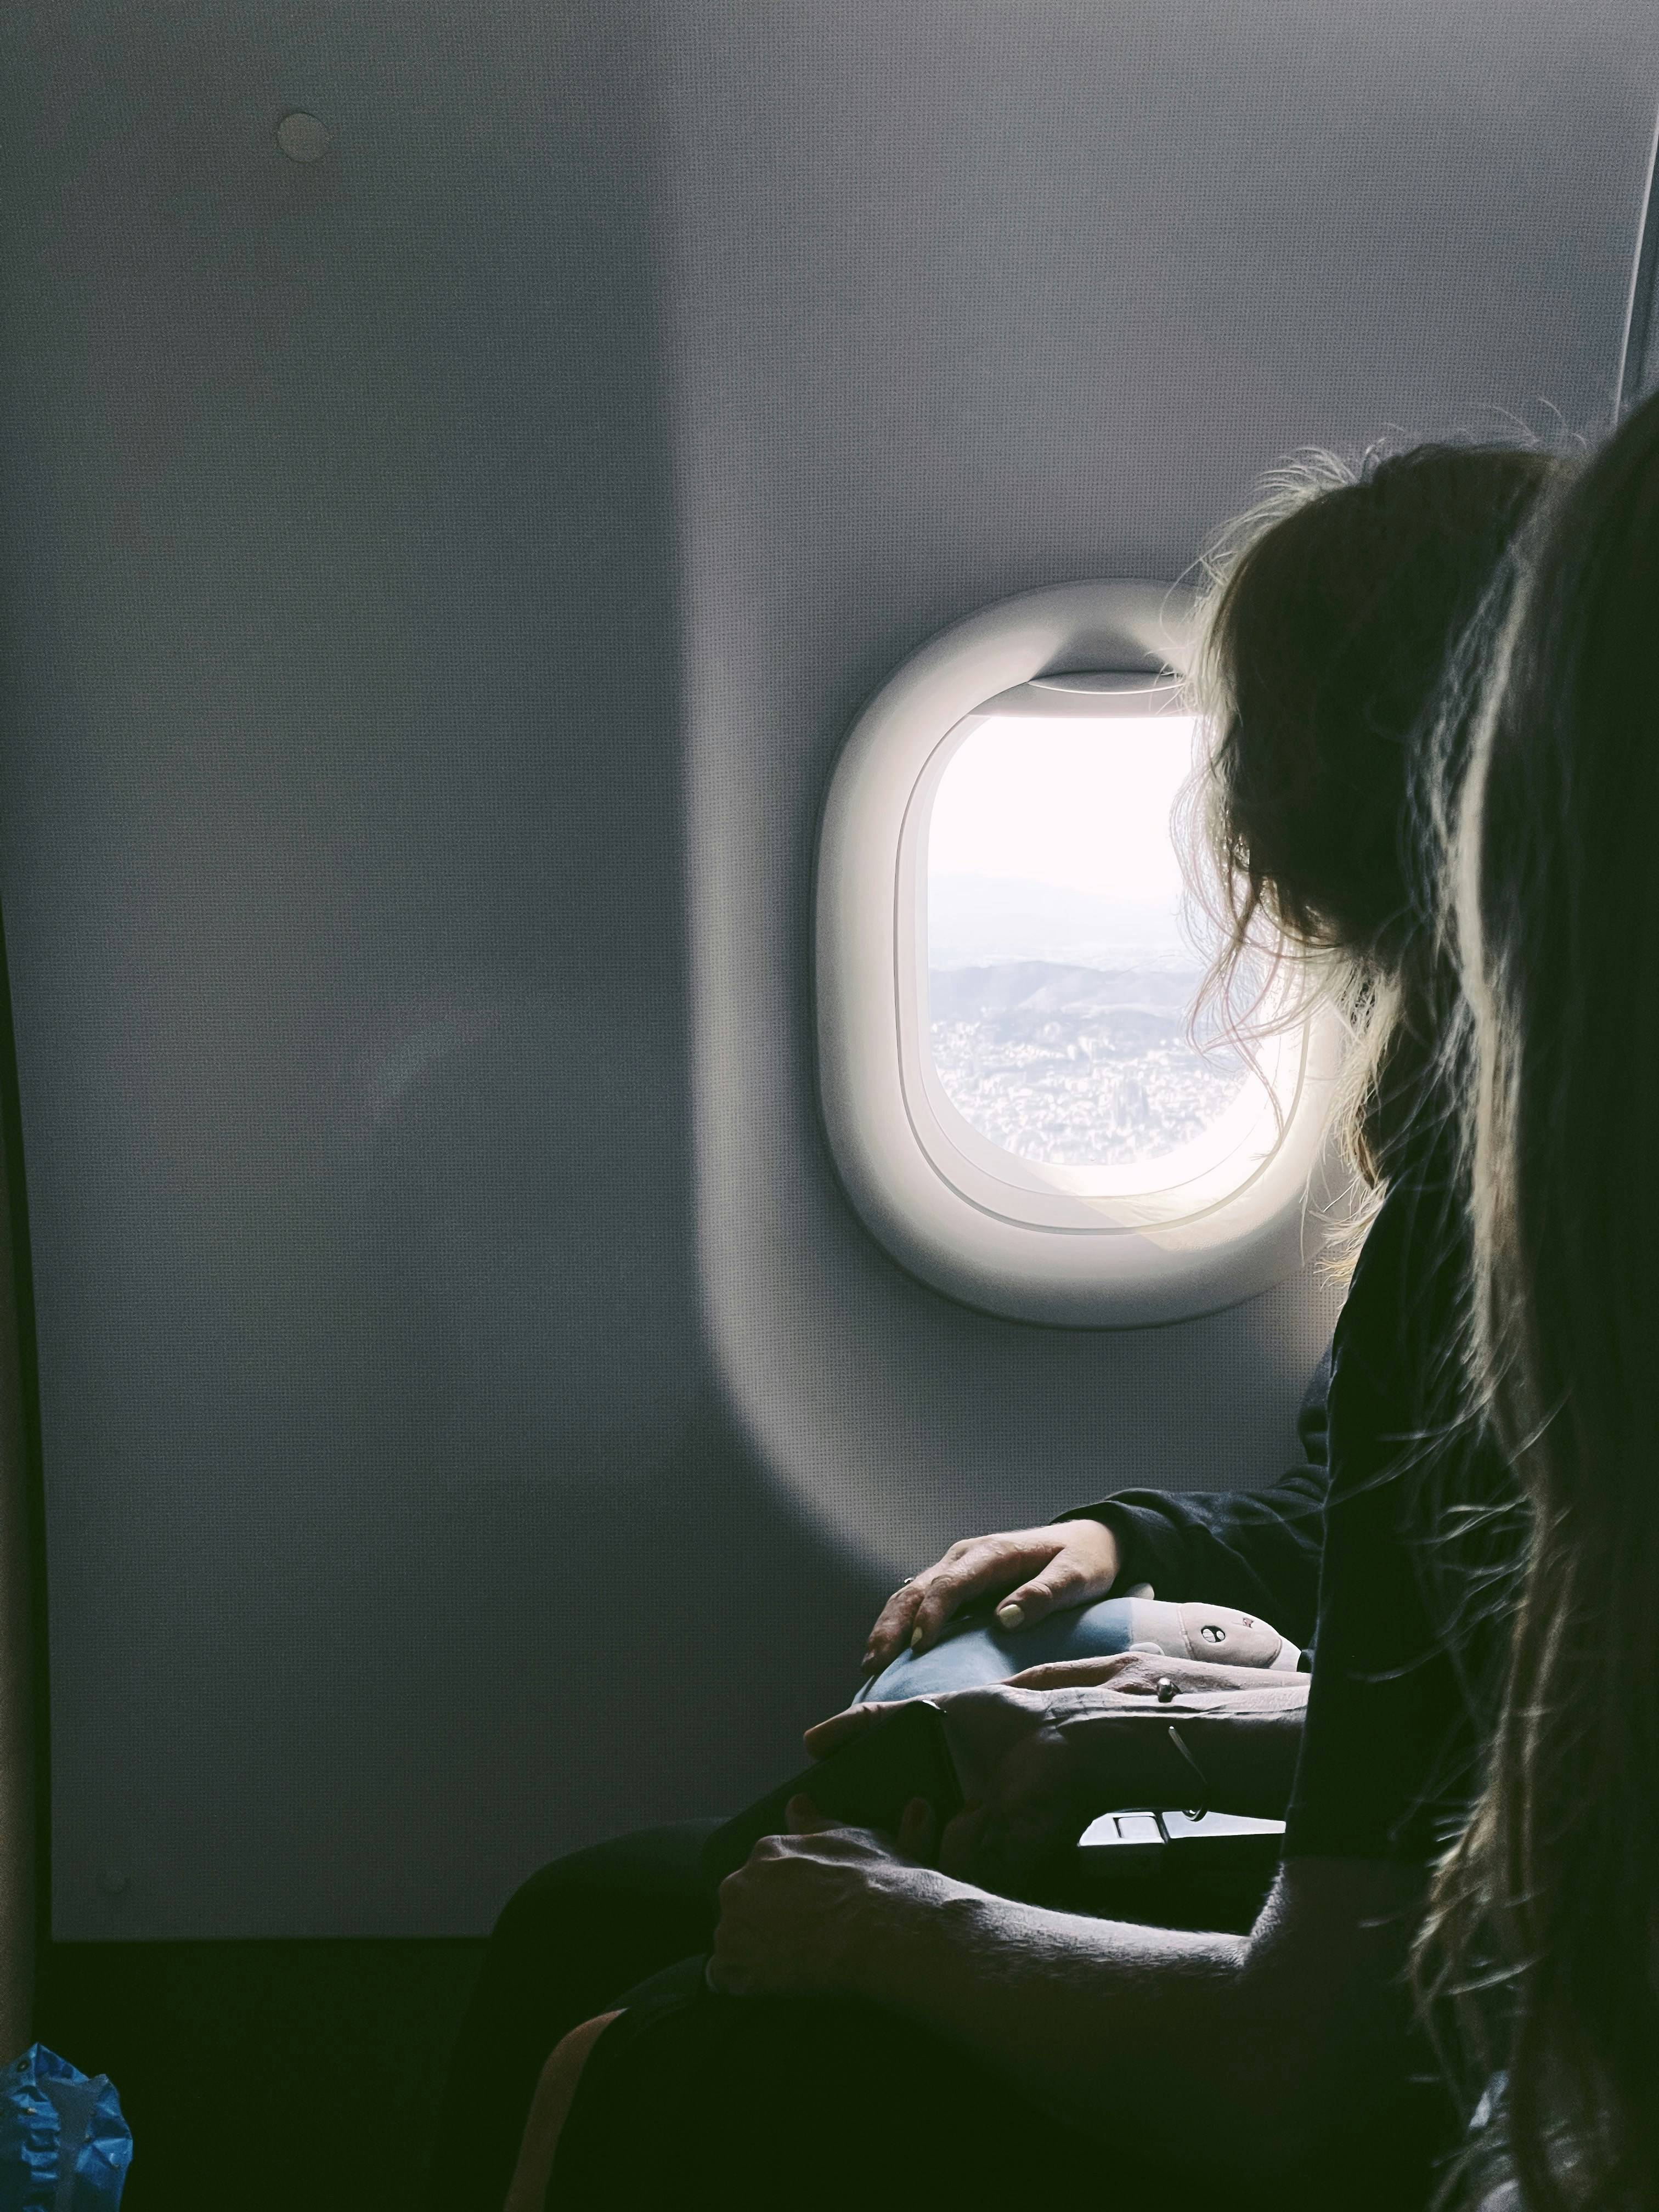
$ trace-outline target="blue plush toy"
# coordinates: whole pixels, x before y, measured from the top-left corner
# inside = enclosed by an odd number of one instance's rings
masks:
[[[1301,1652],[1265,1622],[1229,1608],[1195,1602],[1182,1604],[1156,1601],[1148,1586],[1133,1594],[1053,1613],[1030,1627],[1010,1633],[973,1616],[948,1625],[939,1644],[919,1656],[905,1651],[860,1690],[854,1703],[899,1700],[1000,1681],[1025,1668],[1060,1661],[1109,1656],[1132,1650],[1283,1673],[1298,1669]]]

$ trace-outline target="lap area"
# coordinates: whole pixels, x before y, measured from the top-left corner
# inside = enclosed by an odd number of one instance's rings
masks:
[[[1107,2130],[1087,2135],[1051,2117],[991,2069],[939,2037],[860,2002],[818,1998],[734,1998],[693,1990],[690,1962],[677,1978],[643,1990],[592,2047],[559,2143],[547,2212],[592,2212],[598,2206],[695,2203],[732,2212],[848,2207],[879,2195],[975,2206],[1032,2200],[1060,2205],[1069,2191],[1087,2191],[1085,2202],[1117,2206],[1201,2189],[1235,2212],[1421,2212],[1433,2192],[1425,2158],[1385,2124],[1294,2173],[1194,2180],[1191,2155],[1206,2146],[1204,2069],[1194,2069],[1191,2132],[1176,2157],[1143,2139],[1128,2149]],[[1123,2124],[1133,2126],[1135,2048],[1125,2039]]]
[[[1106,2172],[1150,2185],[1152,2175],[1054,2121],[954,2048],[875,2008],[853,2001],[641,1994],[593,2048],[561,2142],[549,2203],[557,2212],[583,2212],[603,2204],[688,2202],[737,2209],[858,2203],[872,2191],[988,2205],[1005,2191],[1042,2196],[1071,2185],[1097,2191]]]
[[[422,2212],[501,2212],[532,2100],[550,2053],[573,2028],[614,2006],[630,1986],[673,1960],[707,1948],[712,1939],[715,1905],[702,1875],[702,1847],[719,1823],[707,1819],[641,1831],[554,1860],[524,1881],[500,1912],[452,2055]]]

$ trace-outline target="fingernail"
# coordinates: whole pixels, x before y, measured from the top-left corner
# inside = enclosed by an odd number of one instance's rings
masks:
[[[1000,1625],[1009,1629],[1017,1629],[1023,1626],[1024,1619],[1024,1609],[1018,1604],[1011,1601],[998,1607],[996,1617]]]
[[[875,1654],[867,1650],[864,1654],[860,1663],[863,1669],[867,1672],[873,1671],[875,1664]]]
[[[910,1647],[913,1650],[918,1649],[922,1642],[923,1632],[919,1626],[913,1632],[910,1641]]]

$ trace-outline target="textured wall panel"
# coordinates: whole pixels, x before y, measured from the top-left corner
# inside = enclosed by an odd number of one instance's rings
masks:
[[[1333,8],[1322,0],[896,7],[880,0],[753,13],[707,2],[676,12],[680,34],[665,61],[671,368],[679,495],[696,909],[705,1283],[724,1373],[763,1456],[843,1540],[903,1567],[969,1523],[994,1525],[1069,1492],[1086,1458],[1100,1490],[1141,1480],[1228,1486],[1269,1462],[1330,1310],[1312,1283],[1189,1327],[1109,1334],[1032,1329],[961,1312],[884,1261],[834,1188],[813,1108],[809,870],[818,809],[838,743],[869,692],[934,631],[1006,593],[1077,576],[1183,574],[1206,532],[1248,499],[1256,471],[1291,447],[1511,424],[1594,428],[1610,403],[1659,80],[1659,20],[1628,4]]]

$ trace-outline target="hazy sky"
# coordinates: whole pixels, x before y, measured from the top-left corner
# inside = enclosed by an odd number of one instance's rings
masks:
[[[927,852],[930,872],[1031,878],[1128,901],[1163,903],[1178,898],[1181,878],[1167,828],[1170,805],[1190,766],[1194,718],[1171,714],[1081,720],[996,718],[969,735],[954,756],[935,796]]]

